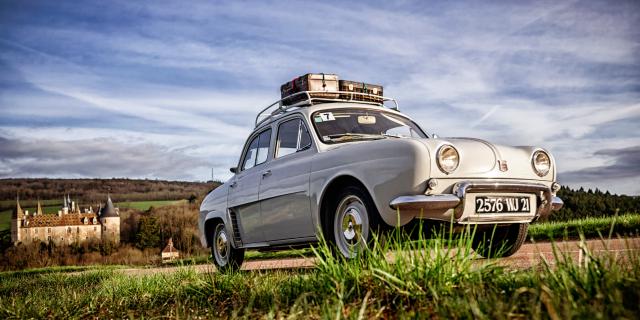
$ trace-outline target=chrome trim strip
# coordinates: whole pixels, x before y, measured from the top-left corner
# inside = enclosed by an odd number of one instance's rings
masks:
[[[530,216],[500,216],[470,216],[459,221],[456,223],[465,224],[480,224],[513,223],[531,223],[533,216],[529,215]]]
[[[460,202],[460,198],[451,194],[439,194],[437,195],[426,195],[404,196],[400,196],[392,200],[390,203],[391,208],[396,209],[404,208],[405,209],[423,209],[427,210],[450,209],[456,207]]]

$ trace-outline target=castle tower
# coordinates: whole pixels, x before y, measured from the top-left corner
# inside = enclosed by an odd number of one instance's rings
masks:
[[[21,207],[19,202],[19,198],[17,195],[16,202],[16,208],[12,211],[11,230],[11,239],[13,244],[17,243],[21,241],[21,225],[23,221],[24,217],[24,212]]]
[[[63,196],[63,203],[62,214],[68,214],[69,212],[69,205],[66,196]]]
[[[114,242],[115,244],[119,244],[120,240],[120,221],[119,212],[118,208],[115,208],[109,195],[105,206],[99,211],[100,217],[99,215],[100,222],[102,226],[102,240]]]
[[[74,202],[72,206],[73,206],[73,213],[77,214],[81,214],[80,206],[79,203],[75,202]]]
[[[35,214],[33,215],[42,215],[43,213],[43,212],[40,201],[38,199],[37,204],[37,209]]]

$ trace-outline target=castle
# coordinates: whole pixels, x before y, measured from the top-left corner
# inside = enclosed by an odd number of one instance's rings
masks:
[[[56,214],[44,214],[39,200],[36,211],[30,214],[28,210],[23,210],[20,205],[19,199],[16,200],[16,207],[12,214],[11,227],[11,238],[14,245],[20,243],[47,242],[52,242],[58,245],[68,245],[76,243],[109,241],[116,244],[120,243],[120,222],[119,209],[115,208],[109,195],[106,204],[93,213],[93,207],[85,208],[82,213],[79,205],[68,197],[64,197],[63,206]]]

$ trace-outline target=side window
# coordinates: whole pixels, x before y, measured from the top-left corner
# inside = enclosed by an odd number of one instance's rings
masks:
[[[253,139],[250,144],[245,156],[244,161],[242,168],[242,170],[245,170],[250,168],[254,166],[257,153],[258,144],[259,136]]]
[[[281,123],[278,130],[278,134],[276,156],[280,157],[288,155],[307,148],[311,145],[311,139],[304,123],[299,118]]]
[[[257,154],[256,165],[258,165],[264,163],[267,159],[270,145],[271,135],[271,129],[269,129],[259,135],[259,140]]]
[[[270,145],[271,129],[269,129],[254,138],[251,142],[245,156],[243,165],[242,170],[249,169],[266,161],[268,155],[269,145]]]

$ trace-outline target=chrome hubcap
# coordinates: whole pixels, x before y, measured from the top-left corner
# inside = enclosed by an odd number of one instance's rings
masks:
[[[360,198],[354,195],[351,195],[344,198],[337,207],[334,224],[334,235],[337,247],[345,257],[351,258],[356,256],[358,249],[365,246],[369,230],[369,224],[367,212],[364,204]]]
[[[215,248],[215,257],[217,261],[220,265],[224,265],[227,263],[229,250],[229,243],[227,235],[223,225],[219,225],[216,229]]]
[[[345,239],[348,243],[353,244],[358,241],[361,236],[362,230],[362,219],[359,211],[351,206],[345,214],[342,223],[342,232]]]

